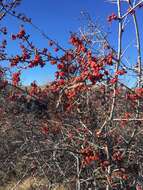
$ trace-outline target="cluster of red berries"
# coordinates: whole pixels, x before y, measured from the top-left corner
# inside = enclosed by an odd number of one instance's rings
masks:
[[[21,45],[20,47],[22,51],[21,61],[22,60],[23,61],[27,61],[25,60],[30,59],[30,55],[24,45]]]
[[[45,65],[45,62],[44,62],[39,54],[36,54],[34,58],[35,59],[31,61],[29,65],[30,68],[32,68],[39,65],[42,67]]]
[[[113,65],[113,55],[114,54],[110,53],[106,56],[105,61],[107,65]]]
[[[17,65],[20,61],[20,59],[21,61],[20,56],[16,55],[11,61],[11,64],[9,65],[13,66],[17,66]]]
[[[80,153],[83,155],[82,167],[83,166],[89,165],[92,161],[98,161],[100,158],[98,153],[95,154],[91,147],[86,147],[88,148],[81,149]]]
[[[116,84],[118,80],[117,76],[116,78],[115,76],[114,78],[110,79],[109,83],[112,84]]]
[[[126,70],[122,69],[124,70],[118,70],[116,73],[116,75],[123,75],[127,73]]]
[[[12,82],[14,86],[17,86],[20,81],[20,73],[21,75],[20,71],[16,72],[12,75]]]
[[[77,48],[77,53],[84,52],[86,52],[86,49],[84,45],[82,40],[79,39],[76,35],[72,35],[70,38],[70,40],[69,40],[71,44]]]
[[[134,102],[140,98],[138,95],[139,94],[132,93],[134,94],[129,93],[126,95],[126,99],[131,100],[133,102]]]
[[[117,15],[114,14],[116,13],[112,13],[109,17],[108,15],[107,21],[111,23],[113,20],[117,20],[118,19]]]
[[[22,39],[24,36],[25,38],[26,33],[24,29],[22,29],[24,28],[20,29],[19,33],[16,35],[12,34],[11,38],[13,39],[11,40],[16,40],[17,38]]]
[[[143,88],[137,88],[136,87],[135,92],[131,93],[129,93],[126,95],[126,99],[128,99],[134,102],[135,101],[143,97]]]
[[[38,86],[35,81],[31,83],[31,88],[29,90],[29,94],[32,95],[37,95],[38,91]]]

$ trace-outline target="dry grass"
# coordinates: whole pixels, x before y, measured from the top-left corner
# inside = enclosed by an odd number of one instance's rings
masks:
[[[0,186],[0,190],[39,190],[41,188],[43,190],[44,187],[44,190],[49,190],[47,180],[45,179],[41,179],[29,177],[29,178],[26,179],[21,182],[8,182],[10,183],[5,186],[1,187]],[[51,190],[69,190],[69,188],[68,188],[63,185],[58,185]]]

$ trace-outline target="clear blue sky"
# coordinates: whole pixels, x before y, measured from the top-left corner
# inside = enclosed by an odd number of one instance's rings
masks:
[[[117,12],[115,5],[111,4],[106,1],[102,0],[23,0],[21,5],[16,9],[20,12],[25,13],[28,17],[32,18],[33,23],[43,30],[47,35],[53,39],[58,41],[62,45],[66,46],[68,44],[69,32],[71,31],[76,32],[82,24],[80,17],[80,12],[85,11],[89,13],[93,19],[97,20],[105,29],[105,31],[110,31],[113,33],[109,37],[114,46],[116,46],[116,41],[117,37],[116,32],[116,24],[113,24],[112,27],[107,23],[107,16],[113,12]],[[53,78],[54,69],[50,65],[42,69],[38,68],[35,70],[27,71],[23,74],[22,79],[24,84],[29,84],[33,80],[37,80],[38,83],[45,83]],[[32,36],[33,41],[37,46],[42,47],[47,47],[47,41],[40,36],[32,27],[25,25],[28,31]],[[21,23],[15,19],[8,17],[5,21],[9,27],[11,32],[15,32],[18,31],[18,26]],[[132,41],[132,36],[134,32],[130,32],[130,35],[124,39],[128,42]],[[16,54],[16,49],[14,50],[13,44],[10,44],[10,49],[8,50]],[[129,52],[129,58],[131,53],[133,52]],[[128,30],[131,30],[130,26]],[[123,8],[126,9],[125,5]]]

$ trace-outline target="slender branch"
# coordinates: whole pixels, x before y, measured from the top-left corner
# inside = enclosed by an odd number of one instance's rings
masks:
[[[133,12],[131,11],[133,11],[140,6],[143,2],[143,0],[142,0],[139,2],[128,11],[121,17],[122,20],[131,13]]]
[[[115,71],[115,73],[118,71],[121,59],[122,51],[122,32],[123,34],[122,26],[121,11],[121,4],[120,0],[117,1],[118,13],[119,22],[118,29],[118,46],[117,59]],[[112,102],[111,109],[109,117],[107,117],[107,118],[103,124],[100,130],[100,134],[108,122],[110,122],[112,120],[114,112],[116,101],[116,94],[117,82],[114,86],[113,98]]]
[[[114,118],[113,121],[143,121],[143,118],[128,118],[130,119],[122,118]]]
[[[118,70],[120,65],[120,63],[122,52],[122,31],[123,33],[122,26],[122,20],[120,19],[121,17],[121,4],[120,0],[117,1],[118,15],[119,20],[118,27],[118,45],[117,60],[118,60],[115,67],[115,74]],[[116,83],[115,82],[113,95],[112,99],[112,103],[111,108],[110,115],[108,119],[109,123],[112,120],[114,113],[116,102],[116,89],[118,84]],[[110,149],[107,145],[107,158],[109,161],[110,157]],[[109,164],[108,169],[108,177],[110,176],[111,172],[111,167]],[[110,190],[110,185],[109,182],[106,186],[106,190]],[[105,125],[107,124],[105,123],[104,123]],[[109,143],[108,144],[109,146]]]
[[[137,67],[138,77],[137,84],[138,88],[140,88],[142,84],[142,77],[141,79],[142,75],[142,71],[141,58],[141,48],[140,39],[139,28],[137,19],[136,14],[137,13],[133,12],[133,17],[135,30],[136,36],[137,54],[138,52],[137,59],[137,63],[138,69]],[[139,114],[140,100],[138,100],[138,105],[137,116],[137,118]],[[133,8],[132,5],[131,1],[129,0],[129,4],[130,8]]]

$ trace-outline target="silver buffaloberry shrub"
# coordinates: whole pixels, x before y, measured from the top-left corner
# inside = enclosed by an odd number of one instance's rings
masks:
[[[0,48],[0,149],[0,187],[6,188],[6,184],[11,184],[10,189],[19,189],[24,180],[31,178],[37,181],[30,187],[38,190],[54,189],[59,185],[66,189],[70,189],[83,190],[87,189],[94,190],[136,190],[143,189],[143,133],[142,129],[143,125],[143,90],[142,55],[142,44],[141,15],[143,4],[143,0],[128,0],[124,1],[120,0],[110,1],[107,3],[114,3],[117,7],[117,11],[107,16],[107,22],[110,26],[115,25],[117,28],[117,34],[111,33],[112,37],[116,43],[113,45],[108,38],[107,33],[103,31],[99,24],[94,22],[88,13],[82,12],[82,17],[86,18],[86,25],[83,31],[81,27],[79,32],[71,34],[68,41],[71,45],[69,49],[63,47],[57,42],[51,39],[39,28],[25,14],[17,12],[17,7],[23,2],[18,0],[10,0],[8,1],[0,0],[0,20],[1,24],[0,33],[1,37]],[[30,86],[25,87],[22,85],[21,76],[25,70],[28,71],[40,67],[44,69],[48,65],[53,65],[54,70],[56,68],[54,81],[44,86],[39,86],[34,80]],[[27,24],[39,32],[40,36],[45,38],[47,42],[47,47],[39,48],[31,39],[33,34],[28,34],[26,28]],[[17,29],[17,33],[10,32],[7,26],[3,26],[4,19],[12,17],[21,22],[21,26]],[[19,53],[15,55],[8,51],[8,43],[14,43],[19,49]],[[131,29],[133,36],[133,44],[129,44],[127,40],[129,35]],[[134,53],[133,57],[135,61],[128,59],[126,52]],[[13,179],[17,182],[13,185]]]

